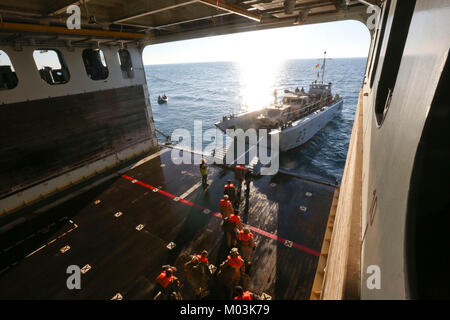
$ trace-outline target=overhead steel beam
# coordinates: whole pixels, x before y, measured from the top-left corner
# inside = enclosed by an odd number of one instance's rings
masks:
[[[109,31],[94,29],[69,29],[65,27],[49,26],[45,25],[25,24],[14,23],[4,22],[0,22],[0,30],[12,30],[20,32],[50,33],[70,35],[79,36],[81,35],[97,37],[113,38],[130,39],[142,39],[149,38],[149,35],[145,34],[135,33],[121,32]]]
[[[149,11],[139,14],[127,17],[117,20],[113,21],[112,23],[118,24],[122,22],[130,20],[157,13],[169,10],[188,5],[198,2],[200,0],[191,0],[189,1],[165,7],[162,8]]]
[[[193,22],[203,20],[212,19],[216,17],[219,17],[229,15],[234,13],[228,12],[225,13],[223,13],[211,16],[207,16],[200,18],[188,20],[181,21],[173,23],[162,25],[161,25],[154,27],[154,29],[165,28],[181,24]]]
[[[199,18],[187,20],[184,20],[172,23],[162,25],[154,26],[148,26],[140,24],[127,23],[123,22],[116,24],[122,25],[136,27],[148,29],[162,29],[178,25],[197,21],[204,20],[212,19],[216,17],[219,17],[234,14],[230,12],[225,12],[227,13],[222,13],[210,16],[207,16]]]
[[[43,16],[43,15],[44,14],[33,11],[23,11],[16,8],[8,8],[0,7],[0,14],[9,14],[21,16],[33,17],[37,17],[39,18]]]
[[[72,5],[75,5],[80,6],[84,3],[86,3],[90,1],[91,0],[78,0],[80,1],[75,1],[68,4],[63,7],[52,11],[48,13],[47,12],[48,16],[53,16],[58,15],[62,13],[65,13],[68,7]]]
[[[261,16],[261,15],[251,13],[245,10],[240,7],[233,5],[222,3],[220,1],[214,0],[199,0],[201,3],[217,8],[236,14],[245,17],[254,21],[261,22],[262,17]]]

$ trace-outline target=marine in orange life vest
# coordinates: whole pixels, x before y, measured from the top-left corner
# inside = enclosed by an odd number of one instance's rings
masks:
[[[155,280],[158,284],[160,288],[163,298],[170,299],[176,299],[176,297],[172,297],[172,294],[179,295],[179,291],[181,284],[177,277],[173,274],[177,269],[174,267],[167,265],[163,266],[163,270]]]
[[[237,187],[238,185],[238,189],[240,189],[242,182],[244,178],[244,175],[245,167],[241,165],[236,165],[235,170],[235,177],[238,182]]]
[[[196,254],[192,256],[192,259],[185,264],[185,270],[187,274],[187,278],[189,279],[190,277],[190,273],[192,268],[191,266],[201,265],[205,267],[208,267],[209,265],[208,254],[207,250],[203,250],[201,254]]]
[[[236,195],[236,190],[234,184],[232,184],[231,180],[228,180],[226,185],[224,187],[224,195],[228,195],[231,202],[232,203],[234,203]]]
[[[226,260],[222,262],[219,268],[218,277],[219,281],[231,290],[240,283],[245,273],[245,266],[244,261],[241,257],[237,248],[233,248],[229,253]]]
[[[237,239],[239,247],[239,253],[240,251],[242,257],[248,265],[251,261],[251,256],[255,247],[255,243],[254,236],[250,231],[248,228],[244,228],[237,234]]]
[[[239,206],[241,194],[242,187],[242,183],[245,177],[245,172],[246,168],[242,165],[237,165],[235,168],[235,177],[237,181],[236,185],[237,189],[236,192],[235,203],[234,201],[235,208],[238,208]]]
[[[248,290],[244,292],[243,288],[240,286],[236,286],[234,290],[236,295],[234,299],[235,300],[260,300],[260,297],[257,295],[249,291]]]
[[[242,228],[242,224],[241,220],[239,216],[234,214],[232,214],[228,217],[224,218],[222,225],[222,230],[224,231],[226,238],[228,248],[235,247],[237,243],[237,234]]]
[[[233,205],[232,204],[230,200],[228,195],[224,195],[223,200],[222,198],[219,202],[219,206],[222,217],[224,219],[228,217],[232,214],[234,213]]]
[[[184,265],[184,269],[186,273],[186,278],[188,282],[196,293],[197,298],[203,298],[207,294],[208,284],[209,278],[210,280],[211,273],[208,267],[209,262],[207,256],[208,254],[206,250],[203,250],[202,254],[197,254],[192,256],[190,260]]]
[[[209,265],[208,254],[207,250],[203,250],[201,254],[200,255],[196,255],[196,256],[199,260],[199,262],[203,263],[207,266]]]

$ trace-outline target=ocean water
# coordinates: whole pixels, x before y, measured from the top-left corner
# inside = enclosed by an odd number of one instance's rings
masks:
[[[202,120],[202,131],[214,128],[214,123],[218,121],[226,114],[246,111],[261,108],[273,102],[275,89],[279,100],[284,94],[284,89],[293,90],[297,87],[307,89],[310,82],[317,79],[316,65],[323,62],[320,59],[289,60],[277,62],[255,60],[241,63],[233,62],[218,62],[160,65],[146,65],[145,69],[154,119],[156,128],[170,135],[178,128],[186,129],[193,134],[195,120]],[[305,144],[299,148],[282,153],[280,159],[280,167],[301,176],[331,183],[340,182],[342,177],[359,93],[366,63],[366,58],[346,58],[344,59],[327,59],[324,80],[333,83],[332,90],[334,94],[338,94],[345,99],[342,112]],[[169,97],[168,103],[159,105],[156,98],[164,93]],[[198,141],[199,145],[206,146],[210,141]],[[158,141],[166,141],[159,134]]]

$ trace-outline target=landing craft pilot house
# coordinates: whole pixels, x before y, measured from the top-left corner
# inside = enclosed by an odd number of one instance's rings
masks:
[[[180,266],[188,255],[206,248],[210,251],[210,260],[217,264],[221,262],[221,232],[215,199],[220,196],[225,181],[233,175],[233,170],[210,165],[211,202],[198,190],[187,192],[200,178],[197,165],[173,165],[170,159],[170,149],[158,145],[142,57],[143,47],[153,44],[240,32],[353,19],[369,26],[371,41],[342,182],[337,186],[303,180],[285,173],[255,178],[246,222],[255,234],[258,242],[248,289],[273,299],[371,299],[448,298],[449,242],[449,209],[448,205],[449,149],[444,137],[449,137],[448,84],[450,29],[450,4],[448,0],[316,0],[222,0],[113,0],[2,0],[0,8],[0,298],[39,299],[149,299],[162,264],[170,263]],[[83,291],[67,290],[65,272],[68,265],[79,265],[83,273]],[[76,5],[81,11],[81,29],[69,29],[65,23]],[[373,270],[381,271],[381,282],[368,288],[367,280]],[[380,11],[379,19],[374,21],[374,12]],[[327,84],[317,84],[323,92]],[[192,297],[189,292],[183,292],[184,298]]]

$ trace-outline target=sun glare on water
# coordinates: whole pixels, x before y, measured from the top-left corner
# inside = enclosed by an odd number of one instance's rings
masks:
[[[270,59],[262,59],[248,58],[237,61],[239,69],[241,111],[251,111],[260,109],[268,106],[274,103],[274,91],[279,81],[283,62],[282,60]]]

